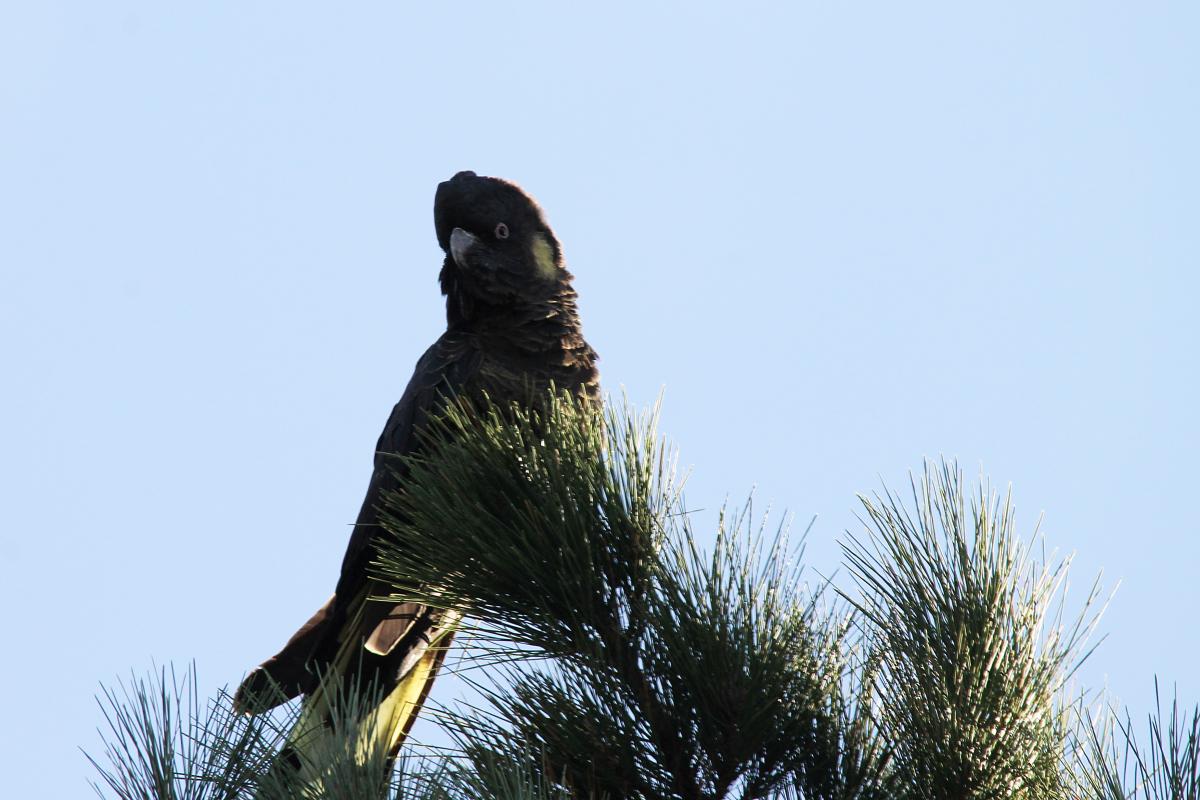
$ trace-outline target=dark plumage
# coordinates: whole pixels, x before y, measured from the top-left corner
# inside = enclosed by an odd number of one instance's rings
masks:
[[[344,558],[334,596],[271,658],[245,678],[235,697],[240,708],[254,714],[300,694],[306,694],[306,717],[321,717],[314,705],[323,691],[316,676],[333,672],[346,675],[358,669],[404,708],[393,715],[390,731],[370,731],[366,735],[388,735],[393,755],[411,726],[444,655],[446,622],[437,611],[414,604],[394,604],[366,599],[387,592],[367,578],[367,565],[373,556],[383,495],[400,487],[405,477],[389,454],[408,454],[418,447],[417,429],[452,396],[479,400],[485,392],[494,401],[532,403],[553,385],[594,398],[598,392],[597,357],[582,335],[570,273],[565,269],[559,244],[537,204],[515,184],[462,171],[436,189],[434,214],[438,243],[446,254],[439,278],[447,306],[448,329],[421,357],[405,392],[393,410],[377,443],[374,470]]]

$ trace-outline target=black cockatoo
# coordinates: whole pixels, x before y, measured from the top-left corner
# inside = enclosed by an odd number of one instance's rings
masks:
[[[444,612],[414,603],[396,603],[372,599],[389,591],[368,577],[368,565],[374,555],[384,494],[402,488],[405,478],[402,463],[390,454],[410,454],[421,446],[417,431],[452,398],[507,404],[538,402],[551,386],[591,398],[598,398],[597,356],[582,335],[571,274],[565,268],[560,245],[536,202],[514,183],[465,171],[438,185],[433,209],[437,238],[445,256],[440,275],[441,289],[446,298],[447,330],[420,358],[408,386],[391,413],[376,446],[374,469],[344,557],[334,596],[295,633],[280,652],[249,673],[237,691],[235,702],[241,710],[256,714],[303,693],[306,699],[298,729],[307,735],[329,729],[328,692],[363,679],[382,703],[356,723],[358,742],[361,747],[385,745],[393,758],[418,714],[446,652],[455,622]],[[294,751],[303,746],[294,731],[290,745],[293,767],[301,762]]]

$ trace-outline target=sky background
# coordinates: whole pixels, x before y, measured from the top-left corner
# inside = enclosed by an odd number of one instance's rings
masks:
[[[6,795],[45,798],[86,797],[90,769],[76,748],[97,748],[97,686],[158,663],[197,661],[204,692],[215,691],[275,651],[331,592],[380,429],[419,356],[445,324],[431,211],[435,184],[464,168],[517,180],[540,200],[565,249],[607,389],[646,405],[664,390],[663,429],[693,468],[687,500],[706,514],[755,490],[756,504],[811,528],[807,563],[824,575],[839,568],[838,540],[855,522],[856,493],[905,485],[908,472],[941,453],[1015,491],[1020,530],[1030,533],[1042,512],[1048,547],[1075,553],[1073,593],[1082,596],[1098,572],[1119,589],[1099,629],[1107,638],[1079,674],[1082,685],[1108,689],[1142,717],[1151,707],[1156,673],[1190,705],[1200,699],[1197,360],[1200,229],[1200,6],[1194,3],[836,4],[639,4],[590,12],[578,4],[407,4],[42,2],[0,4],[0,591],[7,610],[0,684],[6,687],[0,748]],[[447,678],[434,693],[443,702],[461,689]]]

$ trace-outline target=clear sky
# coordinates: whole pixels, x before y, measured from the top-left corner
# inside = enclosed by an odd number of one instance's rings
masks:
[[[664,429],[694,468],[688,501],[710,511],[747,493],[812,527],[808,563],[826,575],[838,568],[837,538],[855,523],[855,493],[901,485],[926,456],[948,455],[1014,489],[1021,528],[1029,533],[1043,510],[1048,547],[1078,552],[1073,584],[1080,595],[1099,571],[1120,588],[1100,628],[1108,637],[1080,675],[1084,684],[1108,689],[1144,715],[1158,674],[1190,704],[1200,698],[1197,370],[1200,227],[1200,6],[1194,3],[836,4],[605,4],[603,13],[566,3],[13,3],[0,5],[0,586],[7,612],[0,667],[6,694],[0,744],[6,793],[13,797],[80,798],[90,771],[75,747],[95,747],[97,683],[162,662],[197,660],[206,691],[230,682],[277,648],[331,591],[380,429],[419,355],[444,325],[431,208],[435,184],[463,168],[514,179],[539,198],[563,243],[607,387],[646,404],[665,386]]]

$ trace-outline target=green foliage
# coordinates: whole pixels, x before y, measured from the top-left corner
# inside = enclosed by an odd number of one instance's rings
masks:
[[[99,701],[109,729],[104,734],[106,765],[88,755],[103,780],[93,785],[98,795],[123,800],[231,800],[252,797],[262,800],[381,800],[434,800],[432,790],[417,779],[394,774],[384,748],[368,753],[357,752],[352,737],[321,737],[325,747],[304,747],[305,762],[301,771],[272,769],[281,751],[288,751],[288,738],[300,715],[296,705],[273,715],[248,716],[235,712],[232,697],[224,691],[205,705],[197,695],[194,667],[181,676],[166,669],[104,691]],[[337,698],[331,707],[334,727],[351,723],[375,705],[375,698],[354,690]]]
[[[1096,718],[1089,713],[1082,714],[1082,739],[1076,751],[1075,774],[1076,796],[1096,800],[1195,800],[1200,797],[1200,708],[1194,708],[1190,714],[1180,708],[1177,698],[1173,698],[1169,711],[1164,713],[1156,682],[1156,713],[1148,717],[1146,741],[1139,740],[1128,712],[1123,719],[1110,710]]]
[[[268,716],[253,720],[233,714],[231,701],[223,695],[205,708],[197,694],[194,667],[182,676],[166,670],[105,689],[99,701],[108,727],[104,734],[106,765],[89,756],[112,796],[125,800],[234,800],[256,784],[258,776],[268,768],[284,738]],[[109,796],[98,782],[94,787],[101,797]]]
[[[376,575],[396,586],[396,597],[455,607],[473,622],[473,633],[484,643],[510,642],[502,652],[545,663],[507,671],[508,680],[489,690],[489,720],[459,725],[466,750],[533,766],[574,796],[719,798],[775,796],[794,783],[823,797],[853,796],[858,771],[877,771],[881,753],[873,726],[859,724],[854,761],[842,761],[847,720],[863,721],[846,690],[851,669],[844,655],[847,627],[802,593],[799,566],[781,535],[764,548],[762,532],[748,534],[745,514],[724,518],[711,556],[696,547],[667,450],[656,441],[652,416],[634,419],[609,412],[602,418],[590,407],[563,395],[535,414],[513,407],[479,413],[456,407],[431,428],[429,455],[410,461],[407,489],[394,497]],[[485,644],[483,659],[496,652]]]
[[[1016,536],[1011,498],[998,499],[982,484],[969,501],[959,471],[945,462],[937,469],[928,468],[919,484],[913,482],[914,509],[907,509],[894,494],[864,500],[866,539],[851,535],[844,545],[845,558],[863,596],[856,603],[867,635],[881,655],[881,714],[895,744],[895,775],[910,797],[1032,798],[1056,796],[1060,761],[1067,744],[1060,721],[1060,690],[1081,659],[1081,645],[1089,628],[1086,611],[1094,606],[1096,586],[1073,624],[1063,626],[1062,619],[1067,559],[1052,565],[1035,562],[1029,547]]]
[[[1095,586],[1076,614],[1065,613],[1067,559],[1039,558],[1016,533],[1011,503],[982,486],[968,492],[956,467],[942,463],[914,483],[911,508],[892,495],[863,499],[864,532],[845,540],[845,561],[856,586],[832,592],[803,582],[800,549],[745,511],[723,514],[711,553],[698,547],[668,449],[657,439],[654,414],[634,415],[555,395],[541,409],[455,407],[428,426],[425,455],[408,459],[404,493],[388,497],[385,540],[371,569],[394,590],[389,599],[414,600],[463,612],[464,668],[478,667],[481,707],[437,714],[458,745],[454,754],[404,760],[392,775],[384,753],[354,753],[350,738],[324,737],[325,747],[302,747],[301,770],[272,770],[297,718],[294,710],[252,718],[233,714],[227,695],[201,708],[191,672],[181,681],[165,672],[103,695],[108,729],[98,794],[124,799],[209,800],[257,797],[263,800],[582,800],[586,798],[840,800],[886,798],[1134,799],[1200,797],[1200,712],[1151,718],[1149,745],[1140,744],[1129,721],[1095,723],[1066,688],[1096,617]],[[333,722],[358,719],[374,698],[351,694],[333,701]]]

